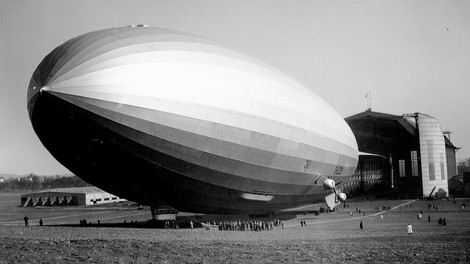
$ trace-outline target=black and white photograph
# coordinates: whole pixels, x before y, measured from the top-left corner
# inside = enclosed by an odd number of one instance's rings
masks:
[[[0,263],[459,263],[470,263],[470,71],[470,2],[461,0],[363,0],[355,1],[297,0],[100,0],[2,0],[0,10]]]

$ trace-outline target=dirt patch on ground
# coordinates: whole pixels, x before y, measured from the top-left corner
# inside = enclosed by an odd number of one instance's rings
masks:
[[[451,232],[455,229],[444,230],[434,224],[428,229],[416,228],[421,231],[412,235],[387,227],[382,231],[376,228],[373,223],[364,221],[368,230],[361,230],[353,225],[336,223],[338,229],[328,230],[328,224],[310,224],[306,227],[294,226],[285,229],[277,228],[272,231],[254,232],[230,231],[207,231],[203,229],[191,229],[168,230],[132,228],[103,228],[38,226],[27,228],[18,226],[0,227],[2,232],[0,239],[0,263],[71,263],[75,262],[94,263],[366,263],[470,263],[470,232]]]
[[[218,241],[202,240],[204,241],[190,240],[150,241],[130,238],[126,239],[90,239],[64,240],[7,238],[1,239],[2,257],[2,263],[66,263],[75,262],[98,263],[363,263],[367,262],[372,263],[384,262],[393,263],[470,263],[469,253],[470,235],[461,236],[440,236],[428,241],[422,237],[365,237],[354,239],[341,239],[306,241],[294,240],[284,240],[234,241],[228,240]]]

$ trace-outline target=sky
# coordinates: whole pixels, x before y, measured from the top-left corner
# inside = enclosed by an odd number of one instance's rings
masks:
[[[373,111],[398,115],[419,112],[428,114],[438,119],[443,131],[451,131],[452,144],[462,148],[456,153],[459,160],[470,156],[470,41],[470,1],[459,0],[387,1],[373,0],[369,1],[263,0],[162,1],[158,0],[136,1],[104,0],[100,1],[2,0],[0,4],[0,173],[52,175],[71,173],[55,160],[42,145],[32,128],[26,108],[26,92],[32,74],[42,59],[56,47],[76,36],[100,29],[140,24],[171,29],[206,37],[278,68],[311,89],[331,105],[344,117],[363,112],[367,107],[366,94],[371,91]]]

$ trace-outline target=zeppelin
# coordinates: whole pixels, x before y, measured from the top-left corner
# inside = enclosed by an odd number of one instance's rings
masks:
[[[60,45],[44,58],[33,74],[28,88],[27,107],[32,125],[41,142],[58,161],[82,179],[108,192],[139,203],[154,206],[164,205],[186,212],[215,213],[251,213],[275,211],[315,202],[336,191],[335,184],[347,180],[355,171],[358,159],[358,147],[353,133],[342,117],[329,105],[308,88],[276,69],[208,39],[165,29],[138,26],[106,29],[81,35]],[[344,194],[338,193],[337,197],[344,198]]]

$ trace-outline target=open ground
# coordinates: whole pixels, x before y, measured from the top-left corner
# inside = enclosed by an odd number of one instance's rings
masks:
[[[109,206],[24,208],[18,207],[20,193],[0,193],[0,263],[71,263],[75,262],[96,263],[366,263],[470,263],[470,209],[461,210],[461,204],[470,205],[470,200],[460,199],[453,201],[386,200],[350,202],[346,208],[340,205],[337,212],[319,214],[303,214],[302,210],[315,209],[315,206],[296,210],[297,214],[284,214],[279,216],[284,222],[285,228],[277,227],[270,231],[255,232],[207,230],[203,228],[187,229],[159,229],[147,228],[143,225],[122,225],[133,221],[144,222],[150,218],[149,209],[139,210],[132,206],[113,205]],[[186,214],[180,220],[205,221],[209,219],[238,219],[247,216],[202,216]],[[30,228],[24,227],[23,215],[29,215]],[[78,224],[82,218],[94,224],[85,227]],[[413,225],[413,235],[407,235],[407,224]],[[437,223],[438,218],[445,218],[448,225],[444,226]],[[417,219],[417,213],[423,211],[423,219]],[[42,218],[45,226],[39,226],[38,221]],[[301,219],[307,222],[306,226],[300,226]],[[358,227],[362,220],[364,229]],[[428,204],[435,206],[428,210]],[[96,225],[99,219],[102,225]],[[385,217],[380,220],[380,213]],[[390,210],[382,210],[384,206]]]

